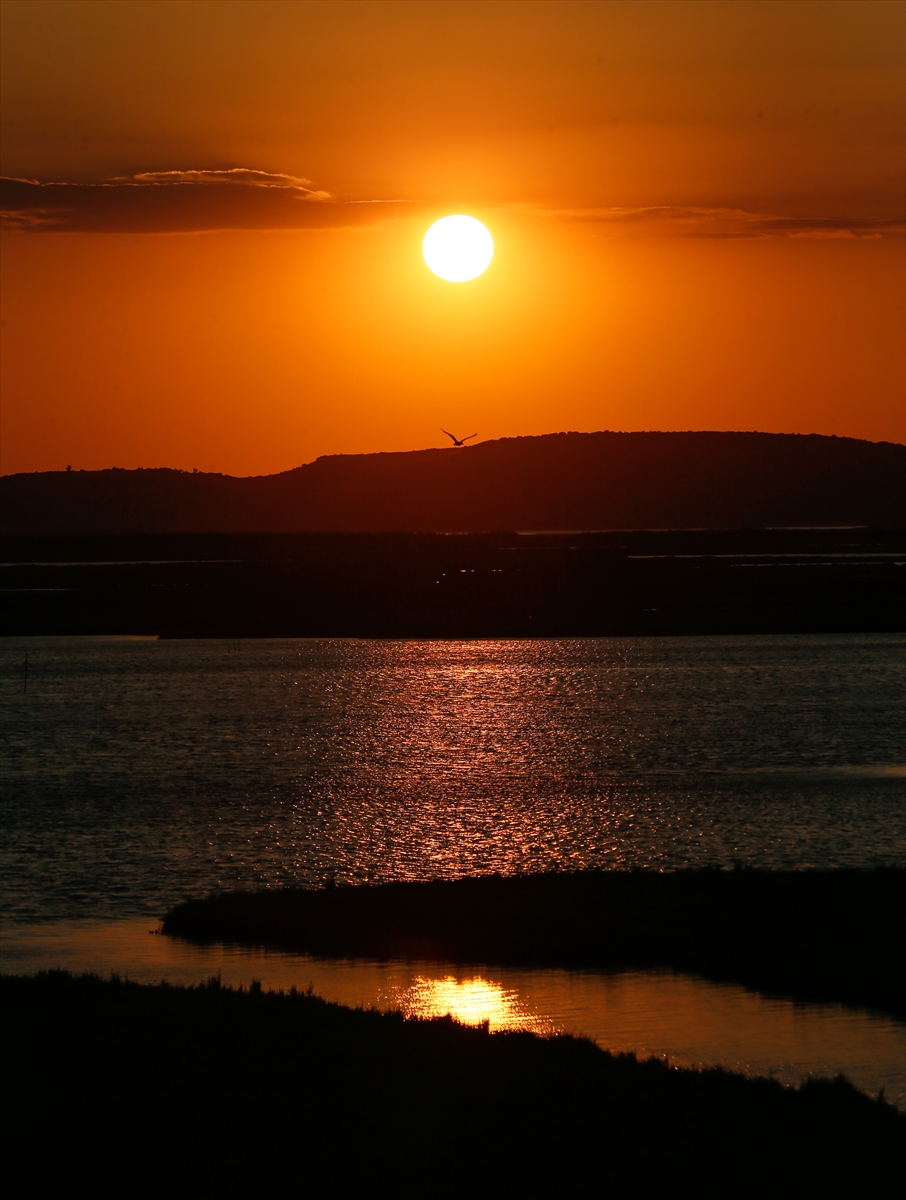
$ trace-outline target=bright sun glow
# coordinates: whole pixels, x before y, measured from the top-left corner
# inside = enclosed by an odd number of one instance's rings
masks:
[[[428,229],[423,242],[423,255],[431,271],[443,279],[453,282],[462,282],[474,279],[485,271],[493,258],[494,244],[490,232],[479,220],[466,215],[451,215],[438,220]]]

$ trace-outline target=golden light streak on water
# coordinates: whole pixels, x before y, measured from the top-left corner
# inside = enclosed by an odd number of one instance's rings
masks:
[[[155,933],[159,922],[152,918],[115,921],[81,921],[0,927],[0,972],[24,975],[55,968],[109,976],[113,971],[137,982],[194,985],[218,975],[225,986],[248,986],[255,979],[267,990],[311,989],[322,998],[352,1007],[396,1009],[411,1017],[450,1016],[466,1025],[488,1024],[490,1032],[528,1031],[542,1035],[566,1033],[588,1036],[610,1052],[663,1057],[675,1066],[719,1066],[751,1076],[768,1076],[792,1086],[809,1077],[833,1077],[840,1072],[871,1096],[884,1087],[886,1098],[906,1110],[906,1023],[886,1015],[836,1004],[805,1004],[764,996],[736,985],[719,984],[666,971],[592,972],[418,962],[318,959],[289,953],[215,944],[202,947]]]
[[[487,980],[480,976],[459,981],[455,977],[433,978],[419,975],[409,988],[401,991],[393,998],[394,1004],[405,1016],[427,1019],[449,1016],[462,1024],[474,1026],[487,1024],[491,1032],[526,1030],[540,1034],[552,1034],[557,1028],[554,1022],[535,1013],[522,1002],[517,991]]]

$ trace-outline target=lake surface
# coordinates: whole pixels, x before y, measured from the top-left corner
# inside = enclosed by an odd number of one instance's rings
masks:
[[[870,1096],[884,1089],[885,1097],[902,1109],[906,1103],[906,1023],[882,1015],[832,1004],[796,1004],[743,989],[665,971],[593,972],[414,963],[314,959],[308,956],[227,946],[199,947],[155,933],[154,919],[61,922],[40,926],[6,926],[0,935],[3,971],[22,974],[55,967],[107,976],[114,971],[140,982],[194,985],[218,974],[224,984],[247,987],[256,979],[266,989],[313,988],[318,995],[347,1005],[401,1010],[404,1014],[428,1017],[450,1014],[467,1025],[488,1022],[491,1031],[527,1029],[541,1035],[565,1032],[590,1036],[610,1052],[665,1057],[674,1065],[703,1067],[719,1065],[744,1074],[773,1077],[790,1086],[810,1077],[832,1078],[841,1072]]]
[[[322,640],[210,641],[37,638],[0,640],[0,765],[0,914],[14,923],[161,914],[176,901],[224,888],[360,882],[560,869],[755,865],[773,868],[906,865],[906,637],[840,635],[439,642]]]
[[[191,984],[219,972],[225,982],[314,988],[327,998],[424,1015],[444,1013],[505,1028],[584,1033],[611,1050],[665,1055],[679,1064],[717,1065],[789,1081],[841,1071],[866,1091],[902,1101],[906,1087],[906,1025],[838,1005],[800,1005],[665,972],[597,973],[326,960],[221,947],[200,948],[147,932],[174,902],[223,888],[346,883],[560,869],[755,865],[772,868],[906,866],[906,637],[877,635],[441,642],[308,640],[234,642],[40,638],[0,640],[0,898],[2,971],[57,966]]]

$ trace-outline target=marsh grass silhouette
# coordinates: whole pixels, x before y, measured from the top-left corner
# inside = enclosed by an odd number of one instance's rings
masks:
[[[217,941],[270,946],[322,955],[445,960],[455,962],[579,968],[675,968],[801,1000],[843,1001],[906,1016],[906,975],[901,948],[906,940],[906,870],[887,868],[870,871],[807,871],[713,870],[553,873],[313,890],[292,889],[226,893],[186,902],[166,914],[163,932],[199,942]]]
[[[337,1190],[367,1183],[373,1191],[420,1187],[440,1194],[545,1183],[567,1186],[589,1179],[649,1186],[685,1179],[703,1191],[726,1187],[728,1177],[751,1187],[827,1183],[870,1189],[898,1178],[906,1120],[884,1101],[867,1099],[842,1079],[791,1089],[714,1070],[697,1072],[605,1053],[586,1040],[465,1028],[448,1019],[404,1020],[399,1014],[346,1009],[309,994],[230,990],[214,979],[197,988],[152,987],[57,972],[33,977],[0,977],[4,1046],[5,1167],[8,1178],[91,1183],[95,1189],[182,1191],[273,1187],[307,1193],[315,1182]]]

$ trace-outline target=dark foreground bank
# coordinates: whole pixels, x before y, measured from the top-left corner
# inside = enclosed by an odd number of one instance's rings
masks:
[[[901,951],[906,935],[906,871],[891,868],[872,871],[788,872],[722,871],[556,873],[316,890],[293,889],[227,893],[185,903],[166,914],[164,932],[199,942],[218,941],[270,946],[328,956],[356,956],[581,968],[668,967],[803,1000],[848,1002],[906,1016],[906,972]]]
[[[906,1121],[891,1107],[863,1096],[842,1080],[789,1089],[712,1070],[698,1073],[606,1054],[585,1040],[469,1030],[448,1020],[405,1021],[397,1014],[354,1011],[305,995],[231,991],[213,984],[195,989],[151,987],[57,973],[30,978],[0,978],[3,1026],[4,1165],[7,1176],[47,1184],[55,1177],[128,1193],[165,1185],[168,1192],[276,1186],[293,1193],[309,1193],[314,1182],[340,1194],[351,1183],[377,1191],[483,1192],[532,1183],[587,1184],[604,1191],[616,1180],[635,1185],[684,1181],[702,1191],[759,1189],[833,1183],[867,1193],[900,1177]]]

